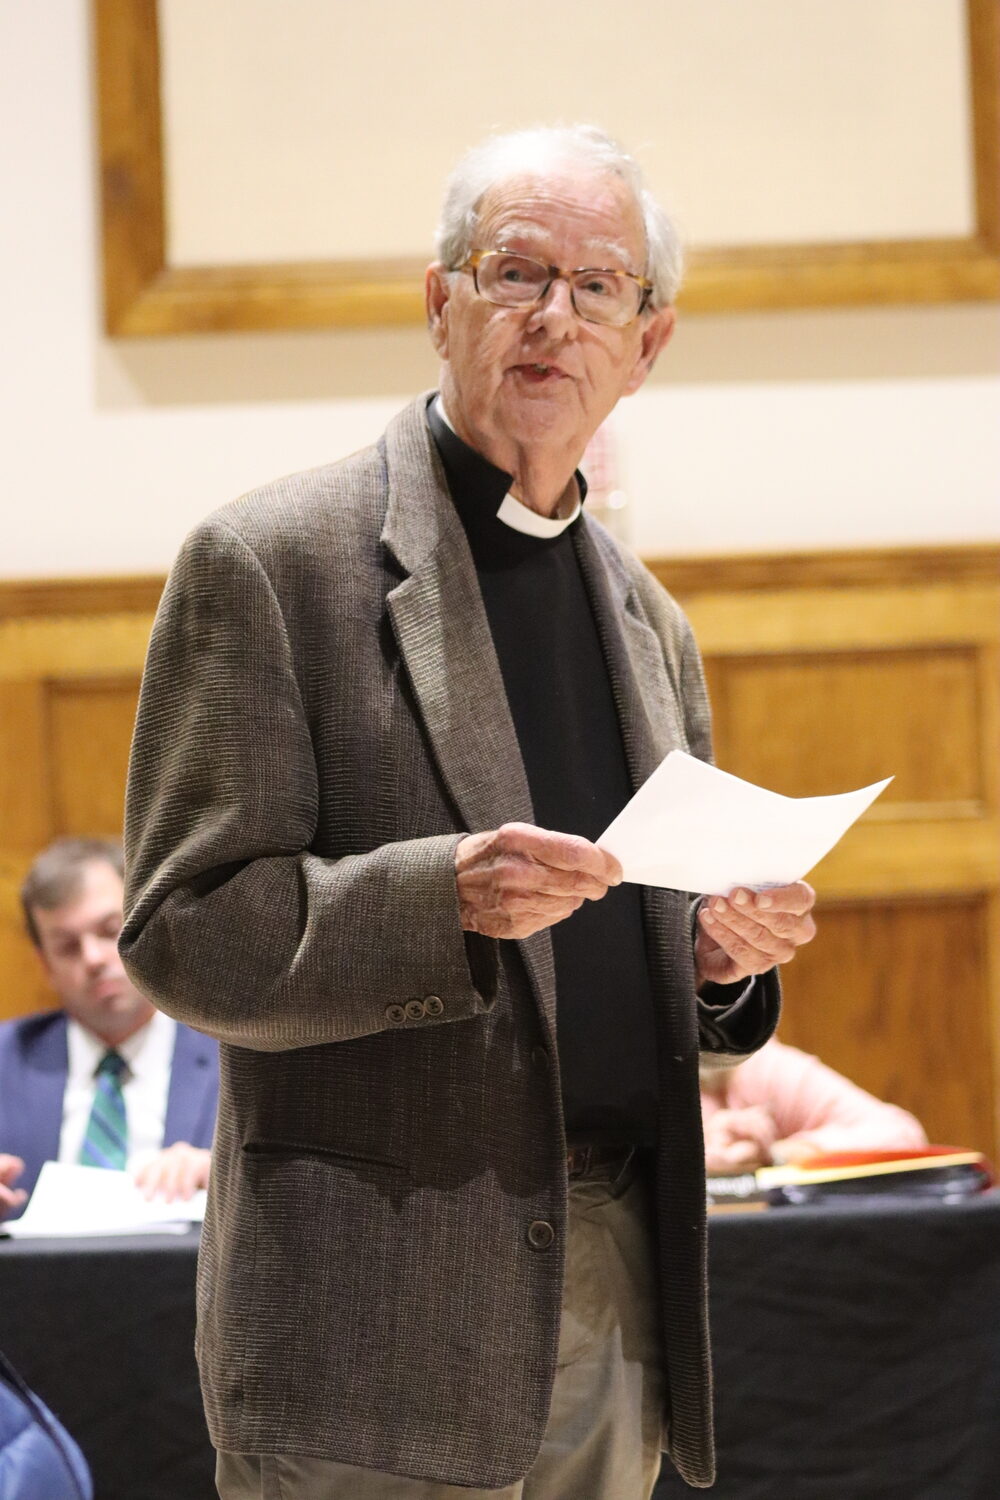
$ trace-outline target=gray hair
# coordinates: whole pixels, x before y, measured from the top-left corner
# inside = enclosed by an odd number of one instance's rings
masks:
[[[593,125],[578,124],[567,126],[541,126],[491,136],[463,156],[449,178],[435,241],[436,257],[451,270],[463,264],[473,248],[482,198],[493,185],[512,176],[540,171],[556,163],[579,163],[621,178],[630,189],[644,225],[647,251],[645,273],[653,284],[652,303],[658,307],[673,303],[682,278],[683,256],[680,234],[671,219],[646,186],[638,162],[607,134]]]

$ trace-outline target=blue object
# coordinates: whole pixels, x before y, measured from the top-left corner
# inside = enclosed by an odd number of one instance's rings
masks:
[[[86,1462],[78,1446],[37,1395],[32,1392],[8,1360],[0,1353],[0,1500],[93,1500],[93,1487]]]
[[[68,1070],[67,1015],[57,1010],[0,1022],[0,1140],[4,1152],[18,1156],[25,1161],[25,1170],[14,1185],[31,1193],[44,1161],[58,1159],[64,1095]],[[204,1149],[212,1146],[218,1091],[218,1054],[216,1041],[178,1023],[172,1065],[163,1140],[164,1147],[182,1141]]]

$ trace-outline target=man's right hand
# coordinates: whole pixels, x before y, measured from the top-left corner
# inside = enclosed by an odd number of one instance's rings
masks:
[[[463,929],[495,938],[521,939],[566,918],[587,899],[598,900],[622,880],[621,866],[615,857],[579,836],[548,831],[523,823],[508,823],[498,829],[466,836],[457,846],[455,860],[457,889]]]
[[[19,1157],[9,1154],[0,1153],[0,1219],[11,1215],[19,1210],[27,1200],[27,1193],[22,1189],[15,1188],[13,1184],[24,1171],[24,1161]]]

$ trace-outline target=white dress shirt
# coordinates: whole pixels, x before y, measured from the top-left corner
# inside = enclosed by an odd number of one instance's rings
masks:
[[[162,1148],[177,1022],[158,1011],[149,1022],[116,1048],[128,1066],[121,1076],[128,1131],[127,1170],[134,1172]],[[77,1163],[96,1091],[96,1071],[108,1045],[72,1018],[67,1027],[68,1073],[63,1099],[63,1111],[58,1160],[63,1163]]]

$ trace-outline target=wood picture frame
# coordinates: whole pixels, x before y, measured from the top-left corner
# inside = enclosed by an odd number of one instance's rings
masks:
[[[276,264],[170,266],[167,253],[157,0],[93,0],[97,76],[105,328],[111,336],[124,337],[246,330],[281,330],[419,323],[423,318],[423,261],[410,259],[308,261]],[[976,216],[976,231],[967,237],[821,244],[782,244],[694,250],[679,304],[690,313],[898,303],[938,303],[1000,298],[1000,0],[967,0]]]

